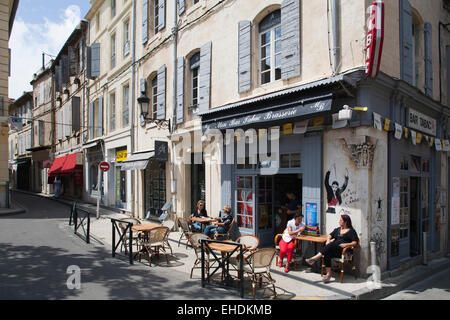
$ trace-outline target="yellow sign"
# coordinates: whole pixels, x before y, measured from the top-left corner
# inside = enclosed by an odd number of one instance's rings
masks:
[[[324,122],[325,118],[323,117],[316,117],[318,118],[314,118],[314,124],[312,125],[316,126],[320,126],[324,124]]]
[[[421,143],[422,139],[422,134],[421,133],[417,133],[416,139],[416,143],[419,144]]]
[[[117,162],[121,162],[127,159],[127,150],[119,150],[121,151],[116,151],[116,160]]]
[[[385,121],[384,129],[385,131],[389,131],[390,127],[390,122],[392,121],[386,118]]]
[[[409,136],[408,133],[408,128],[404,128],[405,130],[405,137],[407,140]]]
[[[289,135],[293,133],[293,125],[292,123],[288,123],[288,124],[283,125],[283,134],[285,135]]]
[[[434,137],[430,137],[430,142],[429,146],[432,147],[434,143]]]

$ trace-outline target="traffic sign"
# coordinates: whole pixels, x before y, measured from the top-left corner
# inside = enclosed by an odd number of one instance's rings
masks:
[[[110,164],[106,162],[102,162],[101,164],[100,162],[100,169],[104,172],[106,172],[110,170]]]

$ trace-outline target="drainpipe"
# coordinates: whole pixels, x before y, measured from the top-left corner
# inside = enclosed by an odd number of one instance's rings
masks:
[[[334,65],[333,69],[334,71],[334,75],[338,74],[338,62],[339,64],[338,57],[339,50],[338,45],[338,39],[339,21],[338,4],[338,0],[333,0],[332,14],[333,16],[333,47]]]
[[[133,28],[132,33],[132,83],[131,96],[132,94],[131,102],[132,100],[131,107],[131,121],[130,144],[131,154],[133,154],[135,150],[135,145],[134,147],[135,139],[135,132],[134,128],[135,120],[135,104],[136,98],[135,100],[136,74],[135,66],[136,58],[136,0],[133,0],[132,17],[133,22],[132,27]],[[131,207],[132,212],[136,212],[137,205],[136,204],[138,195],[135,192],[135,183],[133,183],[137,175],[134,170],[131,173],[131,193],[133,201],[132,204],[132,209]]]
[[[173,133],[176,129],[176,118],[177,96],[177,51],[178,29],[178,24],[177,26],[178,18],[178,1],[174,0],[174,26],[172,30],[173,38],[173,106],[172,119],[170,125],[172,127],[170,131]],[[173,141],[171,143],[172,147],[171,154],[171,174],[172,178],[171,185],[172,187],[172,181],[175,181],[175,165],[174,167],[175,159],[174,150],[175,150]],[[172,197],[172,210],[176,216],[176,193],[171,195]],[[177,190],[170,190],[173,191]]]

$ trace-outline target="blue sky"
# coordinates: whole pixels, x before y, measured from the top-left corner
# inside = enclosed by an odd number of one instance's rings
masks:
[[[32,89],[30,82],[34,73],[36,73],[42,65],[42,54],[43,52],[56,56],[67,39],[81,19],[83,19],[90,7],[90,0],[20,0],[9,44],[11,51],[11,76],[9,79],[9,97],[16,99],[22,95],[24,91],[31,91]],[[49,61],[50,57],[46,57],[46,61]]]

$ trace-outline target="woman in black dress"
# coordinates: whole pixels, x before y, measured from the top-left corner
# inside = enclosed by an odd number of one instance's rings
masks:
[[[340,227],[335,229],[328,237],[326,242],[326,246],[315,256],[309,259],[306,259],[306,262],[311,265],[316,261],[324,257],[324,260],[327,273],[324,277],[323,280],[325,283],[330,281],[331,275],[331,262],[332,258],[337,258],[341,257],[344,248],[353,246],[357,245],[358,241],[358,237],[356,232],[353,228],[351,220],[348,215],[341,215],[340,222],[339,220]]]

